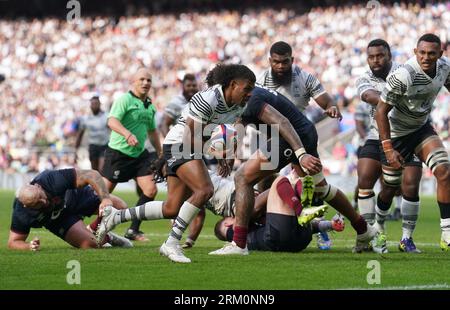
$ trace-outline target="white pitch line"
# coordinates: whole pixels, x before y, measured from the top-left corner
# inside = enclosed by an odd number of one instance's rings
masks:
[[[441,283],[443,284],[430,284],[416,285],[400,286],[378,287],[376,286],[368,288],[366,287],[342,288],[336,289],[339,290],[414,290],[435,289],[450,289],[450,285],[446,283]]]

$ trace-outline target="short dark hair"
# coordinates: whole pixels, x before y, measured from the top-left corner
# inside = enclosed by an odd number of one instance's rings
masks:
[[[209,71],[206,78],[206,82],[209,87],[218,84],[222,85],[224,87],[228,87],[231,81],[237,79],[246,79],[254,83],[256,82],[256,76],[247,66],[238,64],[217,64],[213,69]]]
[[[368,50],[370,47],[383,46],[388,52],[390,56],[391,54],[391,52],[389,44],[384,40],[382,39],[375,39],[371,41],[370,41],[367,47]]]
[[[278,41],[271,46],[270,51],[270,55],[276,54],[280,55],[284,55],[287,54],[290,56],[292,56],[292,50],[291,46],[287,43],[283,41]]]
[[[90,100],[90,101],[95,100],[101,101],[100,100],[98,95],[95,95],[91,97]]]
[[[196,78],[194,74],[188,73],[186,74],[185,74],[182,80],[182,83],[185,83],[187,81],[196,81]]]
[[[421,41],[427,42],[436,43],[441,47],[441,41],[439,37],[434,34],[430,33],[428,33],[423,35],[419,38],[419,39],[417,43],[418,46]]]
[[[225,219],[226,218],[223,218],[217,222],[214,228],[214,233],[217,238],[222,241],[227,241],[226,237],[221,234],[221,232],[220,228]]]

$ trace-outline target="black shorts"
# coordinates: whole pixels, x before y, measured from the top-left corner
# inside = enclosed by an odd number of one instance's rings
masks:
[[[67,232],[75,223],[84,218],[96,214],[101,201],[95,192],[89,185],[73,192],[69,197],[66,197],[66,207],[59,212],[52,215],[52,219],[46,224],[43,226],[57,236],[64,240]]]
[[[363,147],[362,147],[358,157],[358,159],[367,158],[373,159],[380,162],[381,161],[381,157],[384,152],[382,151],[382,147],[379,141],[380,140],[367,140]],[[422,163],[419,158],[415,155],[412,156],[412,157],[407,160],[405,160],[405,166],[413,166],[422,167]]]
[[[271,161],[273,160],[274,170],[279,170],[281,169],[290,163],[299,164],[298,160],[291,146],[281,137],[279,138],[278,153],[278,161],[273,156],[272,152],[272,148],[276,145],[272,145],[272,141],[270,138],[267,143],[265,150],[259,148],[264,155]],[[319,155],[317,151],[317,147],[318,137],[317,132],[314,126],[313,126],[307,130],[303,130],[304,134],[299,134],[299,136],[307,153],[308,154],[313,156],[319,158]]]
[[[267,213],[265,225],[249,233],[247,239],[247,245],[249,250],[271,251],[294,252],[298,252],[303,250],[308,246],[312,239],[311,225],[301,226],[298,223],[297,217],[280,214],[271,213]]]
[[[91,161],[96,160],[100,158],[105,156],[105,150],[107,149],[107,145],[99,145],[89,144],[88,148],[89,152],[89,160]]]
[[[419,162],[415,165],[422,167],[422,163],[415,153],[415,150],[418,145],[431,136],[438,136],[436,132],[432,126],[430,122],[428,122],[419,129],[414,132],[402,137],[392,139],[392,144],[394,149],[399,152],[404,159],[405,165],[409,165],[413,162]],[[385,152],[381,152],[381,160],[384,165],[388,165],[386,157],[384,153]]]
[[[151,168],[152,158],[150,154],[146,149],[141,153],[139,157],[135,158],[131,157],[109,147],[106,148],[105,155],[105,162],[101,174],[106,178],[113,183],[117,183],[126,182],[133,178],[151,175],[152,173]]]
[[[176,176],[176,172],[179,167],[185,163],[197,159],[203,159],[202,155],[200,154],[189,153],[183,152],[183,144],[163,144],[163,153],[164,159],[167,164],[167,168],[166,172],[167,176]]]

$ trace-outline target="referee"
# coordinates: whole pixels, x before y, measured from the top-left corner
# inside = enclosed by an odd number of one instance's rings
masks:
[[[133,78],[131,90],[124,94],[114,101],[108,117],[108,126],[112,130],[109,143],[105,153],[105,162],[102,174],[109,191],[113,191],[117,183],[126,182],[134,178],[138,186],[142,189],[142,193],[139,198],[136,205],[141,205],[154,199],[157,193],[157,188],[150,169],[152,158],[149,153],[145,148],[145,143],[147,135],[154,146],[159,157],[161,153],[161,146],[159,138],[159,134],[156,128],[156,109],[148,95],[152,81],[152,77],[148,68],[139,68]],[[133,221],[130,227],[126,232],[125,237],[131,240],[142,241],[148,240],[139,229],[141,221]]]

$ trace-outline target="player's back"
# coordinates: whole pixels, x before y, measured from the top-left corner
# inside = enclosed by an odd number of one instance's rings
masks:
[[[268,104],[289,120],[290,122],[297,131],[306,129],[314,126],[306,117],[303,113],[299,111],[295,105],[286,97],[276,92],[257,84],[252,92],[252,96],[247,104],[243,117],[244,121],[258,125],[263,123],[255,113],[249,113],[254,106],[258,106]]]

